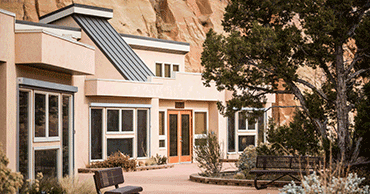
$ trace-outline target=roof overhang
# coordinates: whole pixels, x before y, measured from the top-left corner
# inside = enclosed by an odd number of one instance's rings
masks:
[[[50,23],[58,20],[72,15],[73,14],[79,14],[99,17],[109,19],[113,18],[113,9],[111,9],[79,4],[72,4],[70,5],[40,17],[39,20],[40,23]]]

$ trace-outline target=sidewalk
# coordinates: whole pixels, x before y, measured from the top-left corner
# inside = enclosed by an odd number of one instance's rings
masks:
[[[124,185],[135,185],[144,187],[143,194],[148,193],[168,194],[173,193],[177,194],[178,193],[184,194],[187,193],[203,193],[208,194],[229,193],[242,194],[250,193],[257,194],[275,194],[279,193],[278,189],[276,188],[260,190],[256,190],[254,187],[234,186],[229,186],[210,184],[206,184],[193,182],[189,180],[189,175],[191,174],[200,172],[196,164],[176,164],[173,168],[165,169],[144,171],[134,172],[124,172],[125,181]],[[92,174],[90,173],[88,174],[78,174],[83,179],[92,179]]]

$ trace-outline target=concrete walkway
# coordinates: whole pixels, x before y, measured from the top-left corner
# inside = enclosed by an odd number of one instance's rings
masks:
[[[280,193],[277,188],[257,190],[253,187],[236,186],[232,186],[209,184],[199,183],[193,182],[189,180],[189,175],[200,172],[196,164],[176,164],[173,168],[165,169],[154,170],[134,172],[124,172],[125,181],[124,185],[135,185],[142,186],[144,190],[142,193],[156,193],[160,194],[179,193],[200,193],[209,194],[228,193],[243,194],[249,193],[258,194],[256,193],[265,194],[269,193],[274,194]],[[92,173],[88,174],[78,174],[83,179],[92,179]]]

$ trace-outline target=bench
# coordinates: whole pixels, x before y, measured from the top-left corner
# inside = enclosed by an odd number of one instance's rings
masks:
[[[251,170],[249,174],[256,174],[255,178],[254,183],[256,190],[267,188],[267,185],[271,184],[277,180],[281,179],[285,176],[289,176],[295,180],[300,181],[301,180],[294,176],[301,175],[305,175],[308,173],[313,173],[314,169],[323,161],[321,157],[297,156],[257,156],[256,161],[256,169]],[[262,184],[259,188],[258,183],[258,179],[261,175],[272,174],[282,175],[277,178],[265,184]]]
[[[139,186],[129,186],[119,187],[118,185],[122,183],[124,183],[124,179],[121,167],[115,167],[117,168],[113,168],[96,171],[94,175],[94,180],[96,189],[98,194],[102,194],[101,190],[100,189],[111,186],[115,185],[115,189],[111,190],[105,192],[105,194],[125,194],[138,193],[144,190],[143,189],[143,188]]]

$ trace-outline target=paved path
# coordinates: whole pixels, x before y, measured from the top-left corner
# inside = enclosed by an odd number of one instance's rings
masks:
[[[124,172],[125,181],[124,185],[139,185],[143,187],[144,191],[142,192],[143,194],[148,193],[168,194],[173,193],[178,194],[193,193],[216,194],[229,193],[242,194],[251,193],[255,194],[259,193],[264,194],[270,193],[271,194],[275,194],[279,193],[278,189],[273,188],[271,189],[257,190],[253,187],[237,186],[232,186],[209,184],[199,183],[193,182],[189,180],[189,175],[194,173],[198,173],[199,171],[198,167],[194,164],[176,164],[173,168],[165,169],[144,171],[134,172]],[[81,178],[92,178],[92,174],[80,174]]]

